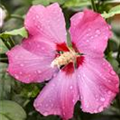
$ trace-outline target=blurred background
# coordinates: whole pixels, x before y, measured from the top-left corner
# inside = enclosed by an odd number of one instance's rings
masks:
[[[36,97],[40,91],[44,86],[47,83],[37,84],[24,84],[17,81],[13,78],[9,76],[6,70],[8,63],[5,53],[9,50],[0,38],[0,120],[60,120],[62,119],[58,116],[49,116],[45,117],[40,114],[36,111],[35,110],[33,106],[33,102]],[[91,4],[91,0],[0,0],[0,8],[5,11],[5,17],[3,21],[3,25],[0,26],[0,33],[20,28],[24,26],[24,17],[31,5],[36,4],[42,4],[46,6],[54,2],[58,2],[61,6],[64,13],[65,18],[66,22],[66,28],[68,29],[70,25],[70,17],[75,14],[75,13],[87,8],[92,9]],[[117,10],[118,13],[115,15],[106,19],[109,24],[111,24],[113,33],[112,37],[109,41],[108,46],[105,52],[105,56],[106,58],[111,64],[118,75],[120,76],[120,13],[120,6]],[[80,105],[80,102],[77,103],[75,107],[74,114],[73,118],[70,120],[120,120],[120,93],[119,93],[113,102],[110,107],[101,113],[95,114],[83,113],[79,107]],[[108,13],[113,8],[120,5],[120,0],[94,0],[97,7],[97,11],[102,14],[105,12]],[[12,40],[13,38],[16,44],[20,43],[23,37],[19,36],[12,36]],[[2,14],[0,11],[0,16],[2,19]]]

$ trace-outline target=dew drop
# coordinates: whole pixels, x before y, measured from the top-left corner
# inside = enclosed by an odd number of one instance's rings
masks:
[[[88,31],[91,31],[90,27],[89,29],[88,27]]]
[[[48,114],[48,112],[44,112],[44,115],[47,116]]]
[[[51,104],[51,108],[52,107],[55,105]]]
[[[25,64],[20,64],[21,67],[25,66],[23,65]]]
[[[65,116],[66,115],[64,111],[63,115]]]
[[[80,78],[80,75],[78,75],[78,78]]]
[[[40,26],[38,24],[37,28],[40,29]]]
[[[85,77],[85,74],[83,74],[83,77]]]
[[[54,115],[58,114],[56,113],[58,112],[54,111]]]
[[[117,74],[112,70],[109,72],[113,75]]]
[[[119,84],[116,84],[116,88],[120,87],[119,86]]]
[[[100,100],[98,99],[97,97],[96,101]]]
[[[33,20],[36,20],[35,16],[34,18],[33,16]]]
[[[53,87],[55,87],[55,84],[52,84]]]
[[[86,34],[86,36],[89,36],[89,34]]]
[[[72,102],[75,103],[75,100],[73,98]]]
[[[17,75],[14,76],[16,77],[14,78],[19,79],[19,76]]]
[[[103,111],[103,107],[102,106],[98,108],[99,113],[100,112]]]
[[[102,97],[101,96],[100,101],[104,102],[105,100],[106,99]]]
[[[73,86],[70,86],[70,89],[73,89]]]
[[[39,18],[38,14],[37,16],[36,14],[36,18]]]
[[[20,75],[22,75],[22,72],[19,72]]]
[[[86,40],[86,42],[89,42],[89,40]]]
[[[106,36],[105,39],[106,40],[109,38]]]
[[[41,71],[40,70],[37,71],[40,75]]]
[[[95,110],[94,109],[94,113],[97,113],[99,111]]]
[[[86,108],[89,108],[89,105],[86,105]]]
[[[100,30],[96,30],[96,32],[99,36],[100,32],[101,34]]]
[[[41,45],[37,45],[38,49],[40,46]]]
[[[41,49],[44,50],[46,48],[42,47]]]
[[[110,95],[113,93],[109,90],[108,93]]]
[[[95,37],[91,36],[90,38],[93,39]]]
[[[81,96],[81,101],[83,98],[83,96]]]
[[[111,80],[108,80],[109,83],[111,83]]]
[[[95,37],[98,37],[98,34],[95,34]]]
[[[45,104],[46,107],[48,107],[48,104]]]

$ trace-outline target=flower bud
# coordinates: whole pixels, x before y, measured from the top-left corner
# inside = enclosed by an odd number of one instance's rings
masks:
[[[5,9],[1,7],[0,8],[0,29],[2,27],[5,19],[7,17],[7,13]]]

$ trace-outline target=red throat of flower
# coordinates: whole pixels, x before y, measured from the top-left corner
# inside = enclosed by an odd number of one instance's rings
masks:
[[[52,63],[51,64],[52,67],[56,66],[60,68],[67,74],[72,74],[76,68],[77,69],[81,64],[82,66],[83,60],[84,62],[84,57],[80,55],[80,54],[77,49],[74,43],[72,43],[73,47],[74,48],[68,48],[65,43],[61,43],[63,44],[57,44],[57,50],[58,54],[56,54],[56,56]]]

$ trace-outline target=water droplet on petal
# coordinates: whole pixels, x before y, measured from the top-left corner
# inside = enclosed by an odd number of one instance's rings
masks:
[[[48,104],[44,105],[47,107],[48,107]]]
[[[53,104],[51,104],[51,107],[53,107]]]
[[[109,90],[108,93],[110,95],[113,93]]]
[[[88,31],[91,31],[90,27],[89,29],[88,27]]]
[[[77,76],[80,78],[80,75]]]
[[[93,39],[95,37],[91,36],[90,38]]]
[[[37,16],[36,14],[36,18],[39,18],[38,14]]]
[[[65,116],[66,115],[64,111],[63,115]]]
[[[95,37],[98,37],[98,34],[95,34]]]
[[[55,84],[52,84],[53,87],[55,87]]]
[[[22,75],[22,72],[19,72],[20,75]]]
[[[48,112],[45,112],[43,113],[45,117],[46,116],[48,115]]]
[[[21,63],[20,66],[23,67],[25,65]]]
[[[14,76],[16,77],[14,78],[19,79],[19,76],[17,75]]]
[[[116,74],[112,69],[110,72],[112,75],[116,75]]]
[[[99,113],[100,112],[103,111],[103,107],[102,106],[98,108]]]
[[[95,110],[94,109],[94,113],[97,113],[99,111]]]
[[[89,34],[86,34],[86,36],[89,36]]]
[[[46,48],[42,47],[41,49],[44,50]]]
[[[99,34],[101,33],[99,29],[97,31],[96,29],[96,34],[100,35]]]
[[[83,74],[83,77],[85,77],[85,74]]]
[[[102,97],[101,96],[100,101],[104,102],[105,100],[106,99]]]
[[[73,86],[70,86],[70,89],[73,89]]]
[[[86,40],[86,42],[89,42],[89,40]]]
[[[75,100],[73,98],[72,102],[75,103]]]
[[[116,84],[116,88],[120,87],[119,86],[119,84]]]
[[[40,75],[41,71],[40,70],[37,71]]]
[[[54,111],[54,115],[58,114],[56,113],[58,112]]]
[[[89,108],[89,105],[86,105],[86,108]]]

